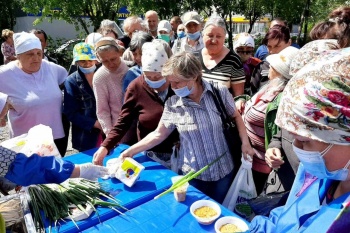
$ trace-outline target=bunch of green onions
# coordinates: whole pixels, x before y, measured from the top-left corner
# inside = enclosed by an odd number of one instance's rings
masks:
[[[226,153],[225,151],[224,153],[217,158],[209,164],[204,167],[198,171],[197,172],[193,171],[191,171],[183,177],[174,183],[169,189],[154,197],[154,199],[157,199],[166,194],[169,193],[182,186],[191,180],[197,177],[211,166],[222,158]]]
[[[124,214],[114,207],[128,210],[120,204],[119,201],[101,188],[99,182],[94,182],[84,179],[72,179],[57,186],[56,190],[51,188],[53,185],[33,185],[29,186],[28,191],[31,199],[30,204],[32,214],[35,226],[37,230],[44,230],[44,222],[41,213],[41,211],[50,224],[49,229],[50,233],[51,231],[52,222],[56,228],[58,221],[69,216],[77,228],[79,228],[74,220],[72,219],[69,207],[75,205],[76,207],[87,215],[89,215],[86,211],[84,207],[89,206],[97,213],[98,219],[99,217],[98,212],[94,206],[96,205],[108,207],[116,211],[121,214]],[[100,197],[101,196],[112,202],[102,200]]]

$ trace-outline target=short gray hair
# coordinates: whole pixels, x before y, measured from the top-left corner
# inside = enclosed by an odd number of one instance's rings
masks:
[[[223,29],[226,35],[227,32],[226,25],[225,21],[220,17],[218,16],[213,16],[211,17],[210,17],[208,21],[206,23],[204,27],[203,31],[208,27],[212,25],[213,26],[219,27]]]
[[[186,79],[190,79],[197,78],[197,76],[200,80],[202,76],[202,66],[199,60],[196,56],[191,53],[187,52],[184,51],[176,54],[171,57],[170,58],[164,65],[162,71],[162,76],[177,75],[182,76],[182,78]]]
[[[125,33],[129,33],[129,29],[132,24],[134,24],[139,23],[142,27],[143,21],[140,17],[136,16],[129,16],[131,17],[127,17],[124,21],[123,28]]]
[[[145,32],[141,31],[139,31],[134,33],[131,40],[129,46],[131,52],[135,52],[137,49],[141,49],[143,44],[146,42],[151,42],[153,39],[153,37],[149,34]]]

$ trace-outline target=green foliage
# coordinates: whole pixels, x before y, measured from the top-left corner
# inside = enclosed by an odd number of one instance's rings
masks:
[[[20,0],[21,6],[23,11],[27,13],[39,14],[41,9],[42,16],[34,23],[40,23],[45,17],[49,17],[50,20],[55,19],[59,19],[64,20],[68,23],[72,23],[77,27],[83,28],[87,34],[89,33],[88,28],[90,26],[87,22],[83,20],[81,16],[86,16],[90,18],[91,22],[94,27],[94,31],[98,29],[101,21],[105,19],[115,20],[117,17],[117,13],[119,8],[124,5],[126,1],[122,0],[106,0],[102,1],[98,0]]]

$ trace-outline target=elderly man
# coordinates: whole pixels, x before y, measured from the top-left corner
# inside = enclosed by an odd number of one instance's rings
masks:
[[[143,31],[145,30],[145,26],[143,20],[137,16],[131,16],[127,18],[126,18],[123,25],[123,29],[125,34],[120,40],[124,43],[124,47],[127,49],[129,46],[130,41],[132,37],[132,34],[136,31]]]
[[[96,54],[102,65],[95,73],[93,79],[93,89],[96,100],[97,117],[102,127],[104,133],[107,135],[117,121],[121,110],[123,98],[122,85],[124,76],[128,70],[128,67],[121,58],[119,53],[121,48],[112,37],[104,37],[95,44]],[[122,140],[126,144],[127,141]],[[127,134],[124,138],[129,136]]]
[[[149,31],[154,38],[158,37],[157,36],[157,29],[159,21],[158,13],[156,11],[150,10],[151,11],[147,11],[145,15],[145,18],[148,24],[149,30]]]

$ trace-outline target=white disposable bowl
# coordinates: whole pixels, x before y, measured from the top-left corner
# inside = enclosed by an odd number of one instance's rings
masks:
[[[241,231],[237,231],[237,233],[240,232],[247,232],[249,229],[248,225],[242,220],[236,217],[232,216],[226,216],[218,219],[215,223],[215,232],[217,233],[221,233],[220,230],[221,227],[226,224],[233,224],[237,226]]]
[[[207,200],[201,200],[194,202],[190,207],[190,211],[192,215],[199,223],[204,225],[208,225],[214,222],[221,214],[221,209],[219,205],[213,201]],[[207,206],[213,208],[217,213],[216,215],[212,217],[206,218],[199,217],[194,214],[194,211],[199,208],[205,206]]]

